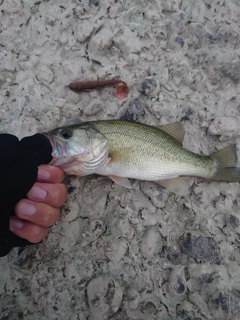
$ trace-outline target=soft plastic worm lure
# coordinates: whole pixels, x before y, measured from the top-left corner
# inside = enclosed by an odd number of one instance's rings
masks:
[[[127,97],[129,90],[127,84],[123,81],[119,79],[110,79],[106,80],[94,80],[74,82],[68,85],[69,89],[77,93],[88,91],[109,86],[116,85],[115,91],[115,95],[120,99],[123,99]]]

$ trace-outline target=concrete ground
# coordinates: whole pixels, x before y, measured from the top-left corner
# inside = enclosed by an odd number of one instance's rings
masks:
[[[240,99],[240,4],[238,0],[174,0],[121,0],[67,0],[0,0],[0,131],[16,134],[19,138],[55,128],[76,117],[85,120],[125,118],[156,126],[170,122],[181,121],[185,128],[184,147],[197,153],[207,155],[236,142],[239,157]],[[60,220],[52,227],[48,237],[39,245],[14,250],[7,256],[0,259],[0,318],[32,320],[63,319],[165,320],[170,319],[190,320],[197,319],[240,319],[240,215],[240,194],[239,183],[212,182],[197,178],[185,178],[191,192],[186,196],[178,196],[151,182],[133,181],[131,191],[115,184],[109,178],[94,175],[87,177],[66,177],[65,182],[69,190],[69,199],[63,206]],[[130,90],[128,97],[122,100],[116,98],[111,87],[77,94],[69,90],[66,85],[75,80],[107,79],[118,77],[128,83]]]

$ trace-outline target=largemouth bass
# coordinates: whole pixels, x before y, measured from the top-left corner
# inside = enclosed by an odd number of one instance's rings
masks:
[[[181,123],[173,123],[158,127],[149,126],[135,122],[120,120],[103,120],[101,121],[90,121],[58,128],[48,133],[44,133],[49,140],[53,148],[51,165],[60,167],[68,174],[84,176],[92,174],[96,174],[108,176],[115,182],[130,189],[131,184],[128,178],[132,178],[142,180],[154,181],[160,184],[176,194],[183,195],[187,193],[188,189],[187,185],[179,176],[195,176],[215,180],[238,182],[240,181],[240,168],[236,168],[237,158],[235,144],[231,145],[224,149],[214,153],[209,156],[202,156],[183,148],[182,143],[184,136],[184,129]]]

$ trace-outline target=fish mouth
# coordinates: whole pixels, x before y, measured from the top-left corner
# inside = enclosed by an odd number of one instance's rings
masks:
[[[40,133],[45,136],[50,143],[52,147],[52,152],[53,152],[56,146],[56,139],[54,139],[53,135],[50,133],[42,132],[44,133]]]
[[[59,166],[62,164],[63,160],[60,159],[66,159],[67,155],[67,148],[66,143],[62,141],[57,139],[55,136],[50,133],[44,133],[46,132],[42,133],[48,140],[50,143],[52,147],[52,155],[51,153],[52,158],[51,162],[48,164],[56,165],[54,166]],[[66,162],[66,160],[63,161]]]

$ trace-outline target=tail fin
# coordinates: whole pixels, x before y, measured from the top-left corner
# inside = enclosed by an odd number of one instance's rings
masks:
[[[217,152],[210,155],[210,156],[214,161],[216,165],[216,169],[211,179],[232,182],[240,182],[240,168],[236,167],[237,160],[236,145],[237,144],[233,144]]]

